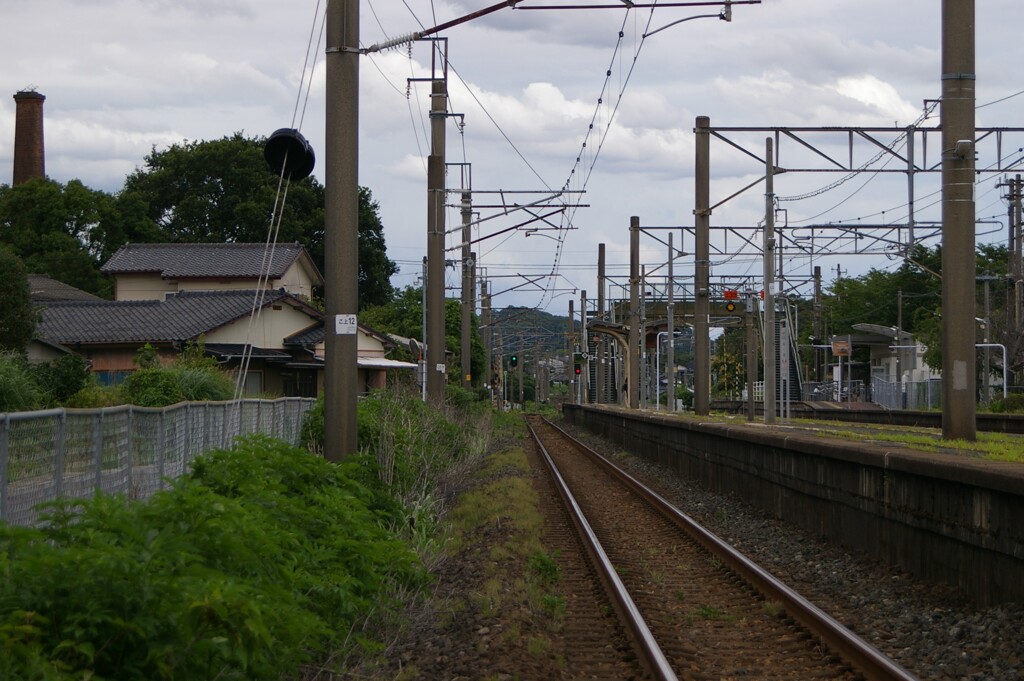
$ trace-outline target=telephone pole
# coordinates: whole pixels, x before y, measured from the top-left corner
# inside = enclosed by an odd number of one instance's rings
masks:
[[[695,272],[694,335],[694,410],[697,415],[708,415],[710,410],[710,341],[709,337],[710,307],[710,196],[710,117],[700,115],[696,118],[695,135]]]
[[[585,290],[581,290],[581,307],[580,311],[581,321],[581,328],[580,332],[582,356],[581,365],[583,369],[580,382],[581,388],[581,404],[586,404],[590,402],[589,395],[589,387],[590,363],[589,354],[590,344],[586,325],[587,321],[587,295]]]
[[[473,299],[473,270],[474,266],[470,243],[471,239],[471,230],[470,226],[472,215],[471,196],[470,192],[463,192],[461,205],[462,219],[462,241],[461,334],[460,344],[461,378],[462,387],[468,389],[472,387],[471,363],[472,315],[474,310]]]
[[[766,183],[765,206],[765,223],[763,239],[764,281],[763,285],[764,303],[764,420],[766,424],[774,424],[776,408],[776,354],[774,286],[773,276],[775,239],[774,208],[774,156],[772,140],[769,136],[766,140]]]
[[[665,367],[667,378],[666,386],[667,394],[666,404],[670,413],[676,411],[675,364],[674,356],[675,336],[674,328],[675,324],[674,285],[674,267],[675,251],[673,241],[673,232],[668,233],[668,251],[669,255],[668,264],[667,309],[667,344]],[[660,375],[656,380],[660,381]]]
[[[325,185],[327,189],[325,208],[325,428],[324,456],[330,461],[339,461],[357,453],[358,440],[356,412],[358,373],[357,363],[358,261],[358,200],[359,0],[339,0],[328,5],[326,12],[326,60]]]
[[[606,385],[607,376],[605,370],[606,366],[605,335],[600,333],[597,337],[596,354],[596,403],[600,404],[608,401]],[[598,250],[598,291],[597,314],[598,319],[604,321],[605,307],[606,247],[604,243],[600,243]]]
[[[570,298],[568,305],[567,359],[566,374],[568,378],[569,396],[568,394],[569,404],[577,404],[576,389],[577,380],[574,372],[575,348],[574,336],[575,334],[574,326],[575,322],[574,301]]]
[[[447,102],[447,90],[445,78],[432,80],[430,117],[431,125],[431,153],[428,159],[428,182],[427,251],[428,266],[427,287],[427,392],[429,401],[435,404],[443,403],[446,378],[445,353],[445,287],[444,283],[445,265],[445,161]]]
[[[626,406],[631,409],[639,409],[640,369],[640,314],[639,291],[640,283],[639,260],[639,243],[640,221],[639,216],[632,216],[630,224],[630,268],[629,272],[630,286],[630,296],[628,346],[626,357],[627,377]]]
[[[940,113],[942,133],[942,303],[943,438],[972,441],[976,439],[976,405],[975,244],[975,205],[974,196],[975,166],[975,0],[942,0],[942,95]]]

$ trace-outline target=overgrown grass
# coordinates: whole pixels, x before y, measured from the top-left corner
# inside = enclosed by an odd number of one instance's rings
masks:
[[[508,637],[513,635],[518,620],[535,634],[526,647],[529,654],[547,654],[551,639],[544,630],[555,632],[561,627],[567,602],[560,592],[561,569],[555,555],[550,554],[541,541],[543,518],[538,509],[539,501],[529,474],[530,467],[522,446],[515,444],[489,456],[475,475],[479,482],[475,488],[462,495],[448,518],[449,534],[447,548],[453,554],[469,549],[478,538],[495,530],[502,530],[499,541],[491,545],[486,574],[478,591],[472,596],[476,605],[485,616],[502,616]],[[517,432],[525,433],[521,417],[516,415],[513,422]]]
[[[947,453],[955,455],[1014,462],[1024,462],[1024,440],[1021,436],[1002,433],[978,432],[976,441],[956,440],[944,440],[939,432],[932,429],[905,427],[872,426],[854,429],[833,423],[828,428],[813,431],[820,437],[889,443],[901,445],[921,451]]]
[[[271,679],[294,678],[299,669],[335,671],[355,660],[379,654],[401,626],[404,609],[427,593],[429,562],[446,551],[439,527],[493,440],[514,442],[523,429],[519,417],[492,414],[461,396],[440,410],[427,407],[414,394],[381,392],[359,403],[360,453],[340,466],[309,451],[257,436],[195,460],[192,474],[144,503],[107,496],[53,506],[46,526],[36,529],[0,527],[0,678],[57,680],[94,678]],[[522,537],[535,535],[540,516],[519,511],[530,506],[526,460],[521,451],[492,458],[482,474],[499,477],[512,470],[521,489],[510,496],[492,491],[507,507],[482,509],[469,524],[513,521],[524,529]],[[140,369],[158,397],[204,382],[202,357],[179,367],[195,381],[168,383],[161,367]],[[312,449],[322,451],[322,409],[304,428]],[[519,557],[541,549],[521,538],[522,545],[503,549]],[[537,607],[558,608],[550,599]],[[495,501],[481,498],[482,508]]]
[[[777,424],[806,430],[818,437],[869,442],[876,442],[896,444],[920,451],[935,452],[994,460],[1024,463],[1024,436],[991,432],[977,432],[977,441],[953,440],[943,440],[938,430],[924,427],[892,426],[877,424],[856,424],[818,419],[794,419],[785,424]],[[690,414],[676,414],[679,418],[702,422],[730,423],[741,424],[746,422],[743,416],[716,414],[701,416]]]
[[[356,481],[361,462],[335,466],[302,450],[255,435],[232,449],[214,452],[195,460],[194,473],[144,502],[129,503],[122,497],[99,495],[91,500],[53,504],[45,526],[34,529],[0,526],[0,679],[292,679],[301,664],[343,659],[352,650],[379,645],[361,636],[365,623],[394,605],[393,592],[422,585],[427,577],[412,549],[384,529],[401,509],[380,501],[387,495]]]
[[[23,357],[14,352],[2,352],[0,356],[0,413],[5,412],[29,410],[36,409],[40,405],[41,393],[39,388],[33,379],[29,367]]]

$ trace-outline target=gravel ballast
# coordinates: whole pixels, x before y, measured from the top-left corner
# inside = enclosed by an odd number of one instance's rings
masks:
[[[735,497],[710,493],[666,468],[623,453],[612,456],[616,463],[673,502],[682,511],[687,513],[810,600],[921,679],[948,680],[1024,680],[1024,605],[1004,604],[984,608],[973,606],[958,598],[951,587],[926,583],[864,554],[857,554],[807,535]],[[606,455],[613,450],[604,442],[575,429],[566,428]]]

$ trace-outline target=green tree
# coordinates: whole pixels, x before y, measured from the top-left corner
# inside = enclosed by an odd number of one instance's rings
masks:
[[[304,246],[320,269],[324,271],[325,189],[314,176],[290,183],[282,209],[277,200],[279,176],[270,169],[263,158],[264,137],[250,138],[237,132],[220,140],[184,142],[159,151],[155,148],[145,158],[145,165],[129,175],[119,199],[119,215],[133,217],[141,209],[158,228],[159,240],[178,243],[233,242],[261,243],[266,240],[275,203],[281,212],[278,242],[298,242]],[[389,301],[394,293],[389,279],[397,270],[395,263],[388,258],[379,209],[369,189],[361,186],[359,194],[359,268],[360,306],[380,305]]]
[[[860,277],[839,279],[834,283],[824,301],[824,308],[830,323],[830,333],[850,333],[854,324],[863,322],[894,327],[898,324],[926,346],[924,361],[935,370],[942,366],[942,319],[941,296],[942,254],[941,244],[931,248],[917,246],[898,268],[892,271],[872,270]],[[1001,342],[1007,346],[1011,370],[1017,371],[1024,367],[1024,340],[1006,319],[1007,297],[1012,293],[1005,276],[1008,272],[1008,253],[1005,245],[979,244],[976,253],[977,293],[976,318],[984,317],[984,281],[989,281],[989,328],[978,327],[978,342],[987,337],[990,342]],[[994,361],[1002,359],[994,353]]]
[[[109,222],[120,219],[115,199],[106,193],[89,189],[76,179],[65,185],[46,179],[37,178],[14,187],[0,186],[0,241],[8,246],[24,263],[28,271],[47,275],[68,284],[99,295],[109,294],[110,285],[99,272],[100,256],[105,250],[103,235]],[[121,229],[131,231],[126,225]]]
[[[26,269],[24,265],[18,257],[5,248],[0,247],[0,269],[4,274],[0,279],[0,300],[4,301],[0,309],[0,351],[24,352],[34,332],[37,317],[37,313],[32,307]]]
[[[424,335],[422,311],[422,288],[407,286],[396,294],[388,304],[369,307],[360,314],[360,322],[378,331],[413,338],[422,339]],[[454,356],[449,366],[456,367],[460,365],[461,327],[460,301],[446,298],[445,317],[446,350]],[[471,343],[471,371],[475,383],[484,381],[485,360],[483,344],[478,332],[479,324],[478,317],[474,314],[471,321],[472,328]],[[449,381],[459,382],[459,372],[455,370],[448,373]]]
[[[397,265],[387,257],[383,228],[379,215],[379,204],[373,200],[372,193],[368,188],[359,187],[358,249],[359,267],[358,281],[359,287],[359,308],[363,309],[372,306],[387,304],[394,296],[395,291],[389,280],[398,270]]]
[[[125,199],[140,200],[146,207],[148,217],[156,223],[165,241],[188,243],[215,242],[263,242],[266,238],[277,191],[277,179],[263,159],[263,140],[244,137],[241,132],[218,140],[184,142],[159,151],[154,147],[144,160],[144,165],[127,177],[122,194]],[[322,188],[308,178],[291,185],[281,221],[280,241],[302,241],[312,253],[311,242],[299,238],[311,231],[309,223],[322,223]],[[309,213],[301,210],[307,203],[310,194],[314,194],[312,203],[320,208]]]

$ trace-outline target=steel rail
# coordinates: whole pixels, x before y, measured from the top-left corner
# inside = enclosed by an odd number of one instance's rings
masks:
[[[623,623],[629,631],[640,662],[653,677],[660,681],[677,681],[678,678],[653,635],[635,603],[622,582],[593,530],[584,516],[583,512],[532,425],[526,420],[527,426],[551,475],[557,491],[563,502],[573,524],[609,597],[612,601]]]
[[[574,438],[558,426],[545,419],[547,423],[622,482],[639,494],[649,503],[692,537],[702,546],[768,599],[781,602],[787,613],[821,640],[828,647],[840,656],[871,681],[918,681],[916,677],[869,643],[857,636],[843,625],[684,513],[662,497],[585,444]]]

